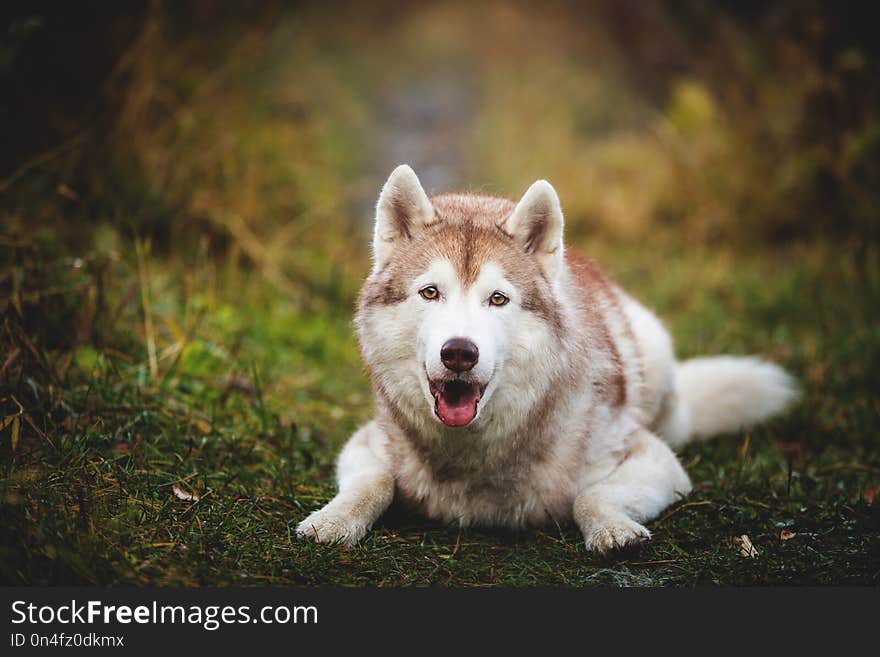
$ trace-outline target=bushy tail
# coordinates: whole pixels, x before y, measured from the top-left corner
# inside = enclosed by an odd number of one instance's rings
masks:
[[[720,356],[693,359],[678,364],[676,368],[678,407],[673,411],[675,418],[668,426],[667,439],[674,447],[695,438],[706,438],[717,434],[733,432],[761,422],[782,411],[797,398],[798,392],[793,378],[781,367],[753,357]]]

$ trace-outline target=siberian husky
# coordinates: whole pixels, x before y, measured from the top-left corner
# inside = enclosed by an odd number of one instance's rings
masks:
[[[755,358],[723,356],[676,362],[669,334],[655,316],[606,277],[595,264],[563,249],[563,214],[555,189],[545,180],[534,182],[519,202],[480,194],[441,194],[428,198],[412,168],[403,164],[392,172],[378,199],[373,240],[373,266],[360,295],[355,323],[362,354],[375,389],[376,416],[352,436],[337,459],[338,495],[298,524],[297,533],[321,542],[357,543],[396,497],[435,519],[467,525],[531,526],[574,519],[589,550],[607,552],[651,537],[644,524],[691,490],[691,481],[673,451],[690,439],[739,430],[784,410],[796,396],[793,380],[782,368]]]

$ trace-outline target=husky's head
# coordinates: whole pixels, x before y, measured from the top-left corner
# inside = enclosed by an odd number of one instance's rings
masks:
[[[558,356],[562,318],[557,306],[555,289],[563,258],[562,237],[563,219],[557,194],[547,181],[534,182],[519,202],[482,195],[448,194],[428,198],[412,168],[403,164],[393,171],[381,192],[377,205],[373,246],[374,266],[361,294],[357,324],[363,355],[380,394],[393,410],[413,424],[436,422],[450,427],[477,426],[488,416],[515,422],[543,397]]]

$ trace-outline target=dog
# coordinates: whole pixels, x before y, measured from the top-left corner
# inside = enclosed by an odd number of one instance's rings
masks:
[[[466,525],[490,525],[516,528],[574,521],[582,532],[587,550],[606,553],[650,538],[646,524],[693,487],[674,450],[692,439],[733,432],[762,421],[786,409],[797,396],[793,378],[780,367],[757,358],[722,356],[676,362],[670,336],[657,317],[605,276],[596,264],[563,249],[563,216],[558,195],[548,181],[535,181],[518,202],[488,195],[448,193],[428,197],[412,168],[401,164],[382,187],[376,208],[372,268],[359,297],[355,325],[361,352],[375,391],[376,417],[350,437],[337,461],[338,495],[297,525],[297,533],[323,543],[357,544],[396,497],[430,518]]]

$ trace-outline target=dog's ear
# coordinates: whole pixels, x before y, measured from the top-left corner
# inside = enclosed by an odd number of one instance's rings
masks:
[[[378,270],[385,265],[395,249],[402,243],[412,238],[415,233],[423,227],[434,222],[434,210],[417,176],[410,166],[403,164],[394,169],[383,187],[377,202],[373,246],[374,269]]]
[[[526,253],[535,255],[548,278],[552,280],[559,270],[563,255],[563,217],[558,196],[554,188],[546,180],[539,180],[532,184],[518,203],[511,215],[504,220],[498,227],[511,236],[519,243]]]

